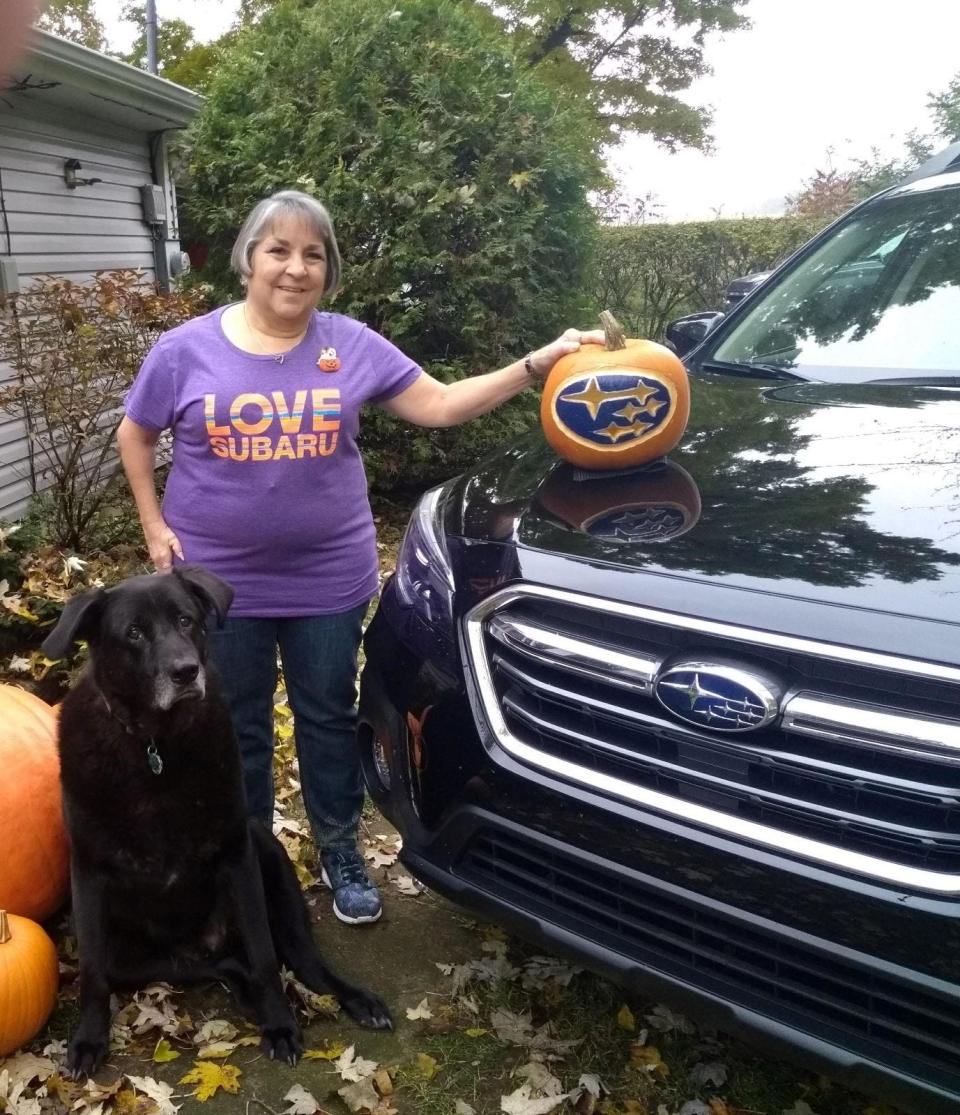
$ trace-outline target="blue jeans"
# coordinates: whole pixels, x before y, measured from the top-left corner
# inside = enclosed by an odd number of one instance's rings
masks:
[[[222,628],[209,631],[210,656],[220,675],[240,748],[249,813],[272,826],[274,802],[273,753],[274,730],[273,707],[277,681],[277,647],[280,653],[289,703],[294,715],[294,732],[304,807],[318,848],[354,846],[363,802],[362,776],[355,741],[357,656],[367,604],[344,613],[298,618],[227,618]]]

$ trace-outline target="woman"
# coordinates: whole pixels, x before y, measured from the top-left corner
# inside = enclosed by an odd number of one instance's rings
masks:
[[[351,924],[373,921],[382,913],[379,893],[367,875],[356,839],[363,794],[354,734],[356,668],[362,621],[378,583],[377,550],[363,467],[356,443],[360,407],[371,402],[410,422],[427,427],[452,426],[485,413],[545,376],[559,357],[603,336],[569,329],[560,339],[497,371],[448,385],[434,379],[385,339],[353,319],[315,309],[319,300],[339,286],[341,264],[331,219],[321,203],[298,191],[282,191],[254,206],[239,234],[230,259],[246,289],[245,299],[165,333],[149,354],[127,398],[117,442],[138,509],[150,556],[158,571],[168,571],[175,559],[201,563],[233,585],[236,595],[224,628],[211,634],[210,652],[222,678],[241,748],[250,813],[273,822],[273,704],[279,651],[294,722],[304,804],[321,856],[323,879],[333,890],[335,915]],[[173,460],[161,509],[153,489],[157,436],[167,428],[174,432]]]

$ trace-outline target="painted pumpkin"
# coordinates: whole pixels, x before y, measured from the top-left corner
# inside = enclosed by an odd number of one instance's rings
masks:
[[[0,771],[4,772],[0,782],[0,907],[23,917],[41,920],[53,913],[66,897],[68,882],[68,847],[62,812],[56,732],[57,712],[34,695],[13,686],[0,686]]]
[[[58,961],[55,947],[43,929],[33,921],[0,910],[0,1058],[7,1056],[29,1041],[41,1030],[53,1010],[58,990]]]
[[[541,424],[548,443],[562,458],[583,469],[630,469],[664,456],[679,442],[689,417],[690,396],[687,375],[682,362],[668,348],[648,340],[624,339],[622,330],[609,313],[600,314],[606,336],[606,345],[585,344],[579,350],[558,360],[545,381],[541,403]]]
[[[678,537],[692,528],[700,517],[701,502],[698,488],[691,475],[672,460],[656,462],[623,475],[598,474],[578,478],[573,467],[565,463],[556,466],[537,493],[537,499],[543,508],[564,525],[603,541],[622,545],[655,543]]]

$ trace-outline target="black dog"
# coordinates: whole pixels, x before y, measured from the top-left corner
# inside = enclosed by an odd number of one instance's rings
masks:
[[[391,1026],[390,1012],[377,996],[343,982],[326,967],[312,942],[309,918],[292,864],[268,827],[247,819],[239,754],[227,708],[206,665],[205,620],[211,610],[222,621],[234,594],[227,584],[199,566],[182,566],[171,574],[134,577],[109,590],[95,589],[71,599],[42,649],[51,658],[62,658],[76,638],[89,641],[92,663],[62,704],[59,738],[64,808],[71,845],[72,898],[80,956],[80,1020],[68,1052],[67,1068],[74,1077],[95,1072],[107,1056],[111,989],[165,981],[177,984],[214,979],[227,983],[260,1026],[263,1046],[269,1055],[295,1063],[303,1048],[300,1032],[278,974],[282,963],[313,991],[333,993],[354,1020],[373,1029]]]

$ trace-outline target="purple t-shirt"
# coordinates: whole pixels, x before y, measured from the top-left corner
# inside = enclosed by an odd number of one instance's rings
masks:
[[[137,424],[158,431],[170,428],[174,436],[173,459],[163,501],[163,516],[182,544],[185,560],[202,564],[232,585],[236,594],[230,615],[263,617],[304,616],[343,612],[369,599],[377,590],[378,558],[365,474],[356,441],[360,406],[397,396],[417,379],[422,370],[392,344],[362,324],[341,315],[315,312],[303,340],[283,357],[245,353],[226,338],[221,325],[222,308],[163,334],[146,358],[126,399],[125,412]]]

